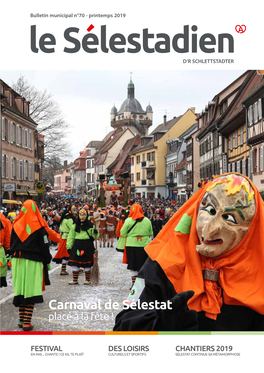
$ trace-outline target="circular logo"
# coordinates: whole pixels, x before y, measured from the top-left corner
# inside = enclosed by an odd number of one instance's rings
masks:
[[[244,25],[236,25],[235,28],[236,32],[241,34],[245,32],[246,30],[246,26]]]

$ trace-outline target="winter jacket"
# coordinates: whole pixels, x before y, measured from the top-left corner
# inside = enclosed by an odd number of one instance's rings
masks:
[[[62,239],[67,239],[67,238],[72,227],[74,223],[73,218],[69,215],[71,214],[67,214],[60,225],[60,228],[59,228]]]
[[[72,249],[73,245],[75,240],[86,240],[90,238],[88,237],[95,239],[99,238],[99,233],[94,233],[95,228],[89,228],[88,231],[83,231],[85,230],[80,230],[80,232],[76,232],[75,227],[76,229],[76,225],[75,223],[72,227],[68,236],[66,245],[67,249],[68,250]],[[86,233],[88,232],[88,234]],[[89,234],[89,236],[87,235]]]
[[[138,221],[136,225],[131,229],[129,233],[128,232],[130,228],[137,222],[130,217],[128,218],[127,218],[120,232],[122,236],[127,238],[126,241],[126,246],[129,247],[144,247],[148,245],[150,241],[150,236],[153,234],[152,227],[150,220],[148,218],[144,217],[142,221]]]

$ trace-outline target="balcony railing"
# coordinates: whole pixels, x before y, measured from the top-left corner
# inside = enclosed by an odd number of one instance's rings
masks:
[[[144,161],[140,163],[140,167],[143,168],[144,168],[148,167],[149,163],[149,161]]]
[[[147,184],[148,186],[152,186],[155,185],[155,179],[147,179]]]
[[[153,168],[157,167],[155,165],[155,160],[149,161],[151,160],[146,160],[148,161],[143,161],[140,163],[140,167],[143,168]]]
[[[153,179],[144,179],[140,181],[140,186],[151,186],[155,185],[155,180]]]
[[[155,164],[155,160],[150,160],[152,161],[147,161],[149,162],[148,167],[149,168],[156,167]]]

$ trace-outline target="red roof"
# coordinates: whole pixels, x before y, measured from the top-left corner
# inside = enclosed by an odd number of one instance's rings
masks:
[[[74,160],[74,164],[75,164],[74,170],[84,170],[86,169],[86,165],[85,164],[88,151],[89,150],[85,148],[84,151],[81,151],[79,157]]]

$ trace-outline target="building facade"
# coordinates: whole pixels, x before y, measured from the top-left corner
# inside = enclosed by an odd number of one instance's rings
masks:
[[[98,150],[103,143],[102,141],[92,141],[87,145],[86,170],[86,187],[88,195],[96,195],[96,185],[95,180],[96,182],[95,175],[95,167],[94,163],[95,159],[95,155]]]
[[[200,130],[196,138],[198,139],[200,143],[199,147],[200,161],[200,179],[212,178],[213,175],[224,173],[228,171],[228,139],[221,129],[223,129],[224,123],[230,112],[233,108],[247,79],[251,71],[247,71],[239,77],[214,97],[213,100],[209,101],[204,110],[202,111],[197,119]]]
[[[70,185],[71,179],[71,174],[70,170],[71,164],[69,166],[67,161],[64,161],[64,165],[62,167],[55,171],[54,180],[54,184],[53,193],[61,195],[62,194],[70,194],[72,193],[71,188],[71,183]]]
[[[82,152],[81,150],[79,157],[74,160],[74,168],[72,168],[72,193],[77,194],[82,194],[87,192],[86,187],[86,162],[87,154],[88,152],[86,147]]]
[[[186,191],[188,198],[195,193],[199,189],[197,185],[200,180],[200,165],[199,148],[199,144],[196,138],[199,131],[198,124],[197,122],[194,132],[189,135],[186,139]]]
[[[167,188],[165,179],[166,177],[166,167],[167,141],[169,139],[177,138],[191,126],[195,122],[196,117],[194,108],[189,108],[184,114],[167,121],[167,117],[164,115],[163,122],[158,127],[147,136],[141,137],[141,144],[132,152],[131,157],[134,156],[135,171],[134,175],[135,185],[135,196],[142,197],[158,196],[167,197]]]
[[[17,199],[23,201],[29,197],[33,198],[38,195],[35,190],[35,138],[36,124],[29,115],[29,103],[4,82],[0,79],[0,92],[8,98],[2,100],[1,109],[1,113],[2,131],[1,135],[2,147],[2,189],[1,193],[4,199]]]
[[[251,177],[254,183],[259,190],[262,196],[264,196],[264,80],[263,75],[259,75],[256,71],[252,84],[254,84],[254,89],[247,96],[243,101],[243,104],[245,109],[247,126],[246,125],[247,137],[247,144],[250,150],[250,169]]]
[[[189,196],[187,189],[187,148],[188,140],[197,130],[198,124],[196,122],[177,138],[172,140],[167,140],[166,170],[166,183],[168,190],[167,196],[182,203],[186,201]]]

